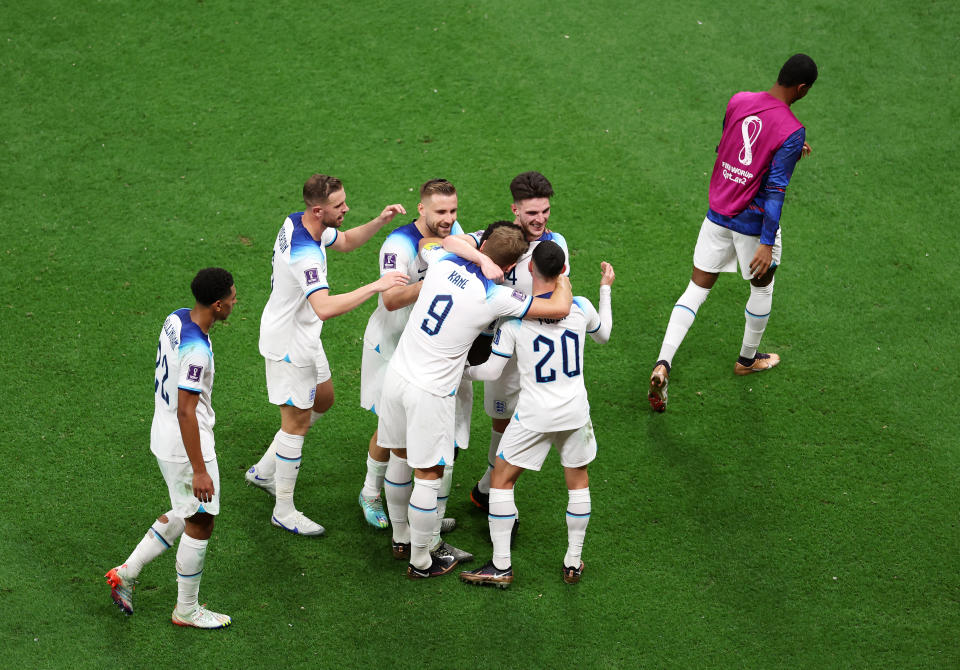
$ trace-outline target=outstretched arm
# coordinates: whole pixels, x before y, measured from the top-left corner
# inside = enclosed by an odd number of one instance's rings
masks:
[[[374,295],[393,287],[404,286],[409,279],[408,275],[398,272],[389,272],[376,281],[344,294],[330,295],[328,289],[323,289],[315,291],[308,296],[308,300],[319,318],[325,321],[345,313],[357,307]]]
[[[487,278],[498,283],[503,279],[503,270],[477,248],[469,236],[451,235],[443,239],[442,243],[445,250],[479,266]]]
[[[611,299],[611,288],[615,278],[613,266],[606,262],[601,262],[601,268],[602,272],[600,289],[599,290],[599,326],[597,330],[589,333],[592,339],[600,344],[605,343],[609,340],[613,325]]]
[[[342,252],[349,252],[361,246],[374,236],[383,226],[391,222],[397,214],[405,214],[406,210],[399,203],[386,206],[379,216],[367,223],[344,231],[340,231],[331,247]]]

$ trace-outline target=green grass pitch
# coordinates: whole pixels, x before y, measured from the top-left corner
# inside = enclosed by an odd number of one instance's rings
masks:
[[[12,668],[261,667],[560,668],[954,668],[960,666],[960,483],[956,277],[958,266],[957,55],[960,9],[956,2],[590,2],[313,3],[182,0],[160,3],[37,0],[0,5],[0,289],[0,454],[5,465],[0,503],[0,664]],[[508,181],[526,169],[541,170],[556,186],[551,224],[570,241],[575,292],[595,299],[601,259],[615,266],[613,338],[605,347],[587,344],[585,371],[601,453],[590,471],[593,506],[581,585],[561,583],[565,494],[557,457],[519,481],[517,500],[524,522],[514,549],[515,584],[506,592],[468,587],[450,577],[414,584],[389,554],[388,535],[364,525],[356,502],[374,418],[359,408],[360,338],[374,302],[325,324],[323,341],[334,370],[337,403],[307,439],[297,504],[329,529],[320,541],[289,536],[270,526],[270,501],[242,479],[278,427],[278,412],[267,404],[257,343],[259,316],[268,294],[272,242],[285,215],[298,209],[301,184],[314,171],[342,177],[351,207],[347,227],[366,222],[392,201],[414,209],[418,184],[441,175],[459,186],[461,221],[468,231],[509,215]],[[742,333],[746,285],[723,275],[675,359],[667,414],[650,413],[644,387],[673,304],[686,284],[726,100],[735,91],[768,89],[784,59],[800,50],[817,60],[821,79],[795,108],[814,152],[798,166],[783,212],[784,257],[763,347],[782,354],[784,363],[770,374],[740,378],[731,373]],[[215,327],[217,439],[224,503],[208,553],[201,600],[235,617],[232,628],[207,634],[168,623],[175,598],[174,551],[145,568],[131,619],[115,610],[101,575],[126,557],[168,498],[148,446],[155,342],[164,316],[189,302],[189,282],[197,268],[227,266],[236,278],[240,304],[229,321]],[[466,495],[484,466],[489,424],[477,403],[470,448],[458,462],[449,511],[461,523],[450,541],[489,558],[486,519],[472,510]],[[335,293],[372,281],[382,232],[366,248],[331,258],[329,277]]]

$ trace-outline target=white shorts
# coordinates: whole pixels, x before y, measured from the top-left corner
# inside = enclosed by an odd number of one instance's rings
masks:
[[[515,411],[520,390],[520,376],[516,356],[512,356],[506,364],[500,377],[495,380],[484,382],[484,407],[487,415],[494,419],[509,419]]]
[[[716,273],[723,272],[735,272],[739,263],[741,274],[745,281],[751,279],[750,263],[760,243],[759,236],[744,235],[717,224],[705,218],[701,227],[695,249],[693,263],[695,267],[706,272]],[[778,229],[772,251],[772,267],[780,264],[782,249],[780,228]]]
[[[265,359],[266,377],[269,403],[276,405],[290,405],[302,409],[309,409],[313,407],[317,386],[332,378],[330,367],[321,344],[318,341],[318,351],[313,365],[300,367],[288,362]]]
[[[382,448],[407,450],[407,463],[414,468],[426,469],[441,464],[452,464],[454,456],[454,430],[456,399],[453,395],[441,397],[428,393],[395,374],[388,374],[385,379],[378,412],[378,443]]]
[[[469,445],[471,423],[473,403],[473,387],[472,382],[463,379],[456,392],[455,425],[455,434],[454,445],[460,449],[467,449]]]
[[[213,515],[218,515],[220,510],[220,484],[217,460],[215,458],[205,462],[207,472],[213,482],[214,492],[212,500],[203,503],[193,495],[193,469],[189,462],[180,463],[156,459],[168,488],[172,510],[177,516],[186,519],[201,511]]]
[[[576,429],[544,433],[529,430],[523,427],[517,419],[510,422],[500,443],[497,455],[512,465],[529,470],[539,471],[549,452],[552,443],[560,454],[561,466],[568,468],[581,467],[593,461],[596,457],[597,446],[591,420],[583,426]]]
[[[389,359],[364,342],[362,353],[361,368],[361,407],[378,414],[377,406],[379,403]]]

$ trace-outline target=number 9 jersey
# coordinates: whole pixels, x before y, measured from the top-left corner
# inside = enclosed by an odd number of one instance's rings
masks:
[[[522,292],[497,284],[483,276],[479,267],[445,251],[436,244],[425,246],[420,255],[429,265],[420,293],[402,334],[396,351],[390,362],[388,374],[398,374],[419,388],[437,396],[453,395],[459,385],[467,354],[474,340],[484,328],[499,317],[508,316],[522,317],[529,309],[533,299]]]
[[[211,405],[211,398],[214,375],[214,361],[210,339],[190,317],[190,308],[182,308],[169,315],[163,325],[158,344],[154,384],[155,394],[155,410],[151,431],[151,450],[157,458],[165,461],[183,463],[189,460],[184,447],[177,415],[179,389],[200,395],[196,411],[199,428],[203,460],[207,462],[215,458],[213,428],[215,421],[215,414]]]

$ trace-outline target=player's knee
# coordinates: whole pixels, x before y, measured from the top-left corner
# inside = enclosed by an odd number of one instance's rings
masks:
[[[774,265],[770,267],[766,273],[759,277],[751,278],[750,282],[752,287],[762,288],[769,286],[772,292],[772,287],[774,280],[774,276],[777,266]]]
[[[173,545],[184,531],[185,527],[185,521],[180,517],[170,514],[164,514],[157,518],[157,522],[153,527],[154,531],[161,536],[168,545]]]

